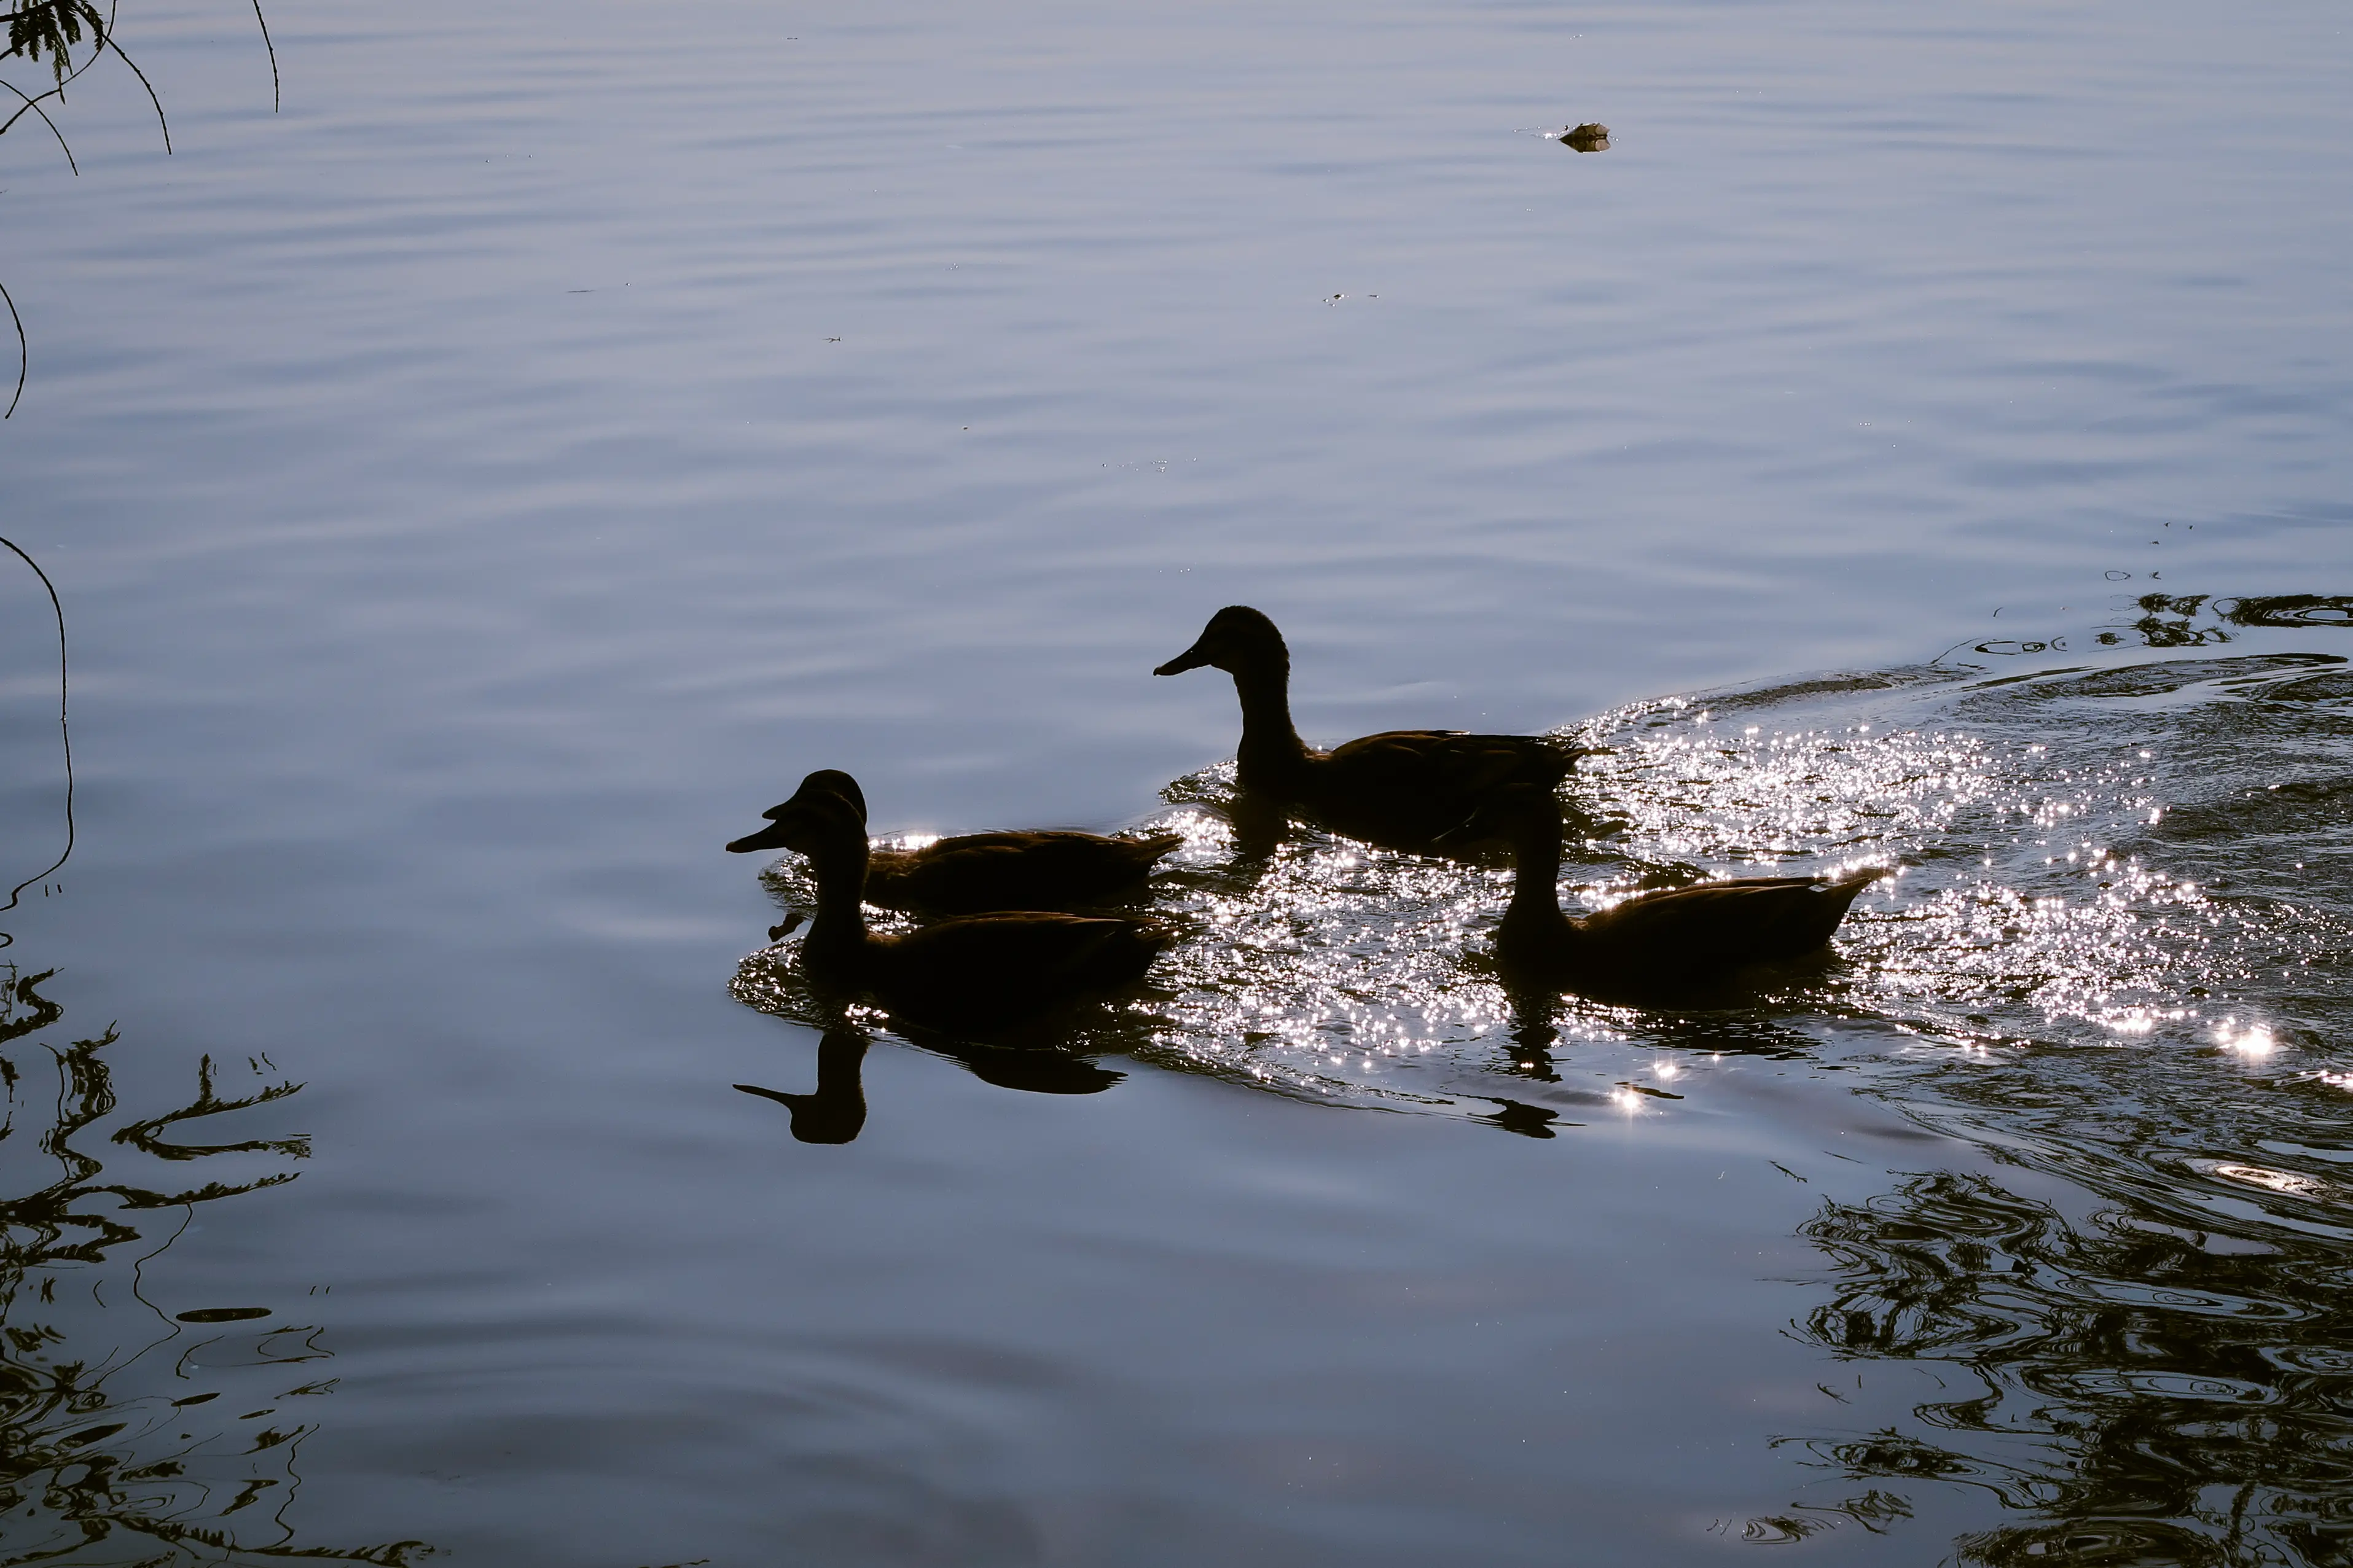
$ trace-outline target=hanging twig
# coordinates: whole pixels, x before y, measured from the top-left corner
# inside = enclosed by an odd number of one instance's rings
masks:
[[[28,343],[21,319],[4,284],[0,284],[0,302],[5,303],[19,340],[20,353],[20,374],[8,408],[5,414],[0,414],[0,418],[11,418],[25,388],[29,363]]]
[[[282,106],[280,73],[273,43],[259,0],[253,0],[253,7],[269,55],[273,79],[273,113],[279,112]]]
[[[26,111],[35,113],[48,126],[68,159],[70,171],[78,176],[79,169],[69,145],[63,137],[60,130],[39,105],[39,100],[26,95],[12,83],[0,79],[0,85],[24,100],[24,107],[0,124],[0,134],[5,134]],[[52,95],[45,92],[42,97]]]
[[[0,911],[16,908],[23,891],[58,870],[69,858],[75,846],[74,779],[67,708],[68,679],[66,630],[61,601],[52,582],[33,557],[13,541],[0,535],[0,544],[15,553],[33,570],[50,598],[55,617],[59,656],[59,724],[65,765],[66,785],[65,802],[66,838],[64,848],[53,863],[13,888]],[[13,944],[13,934],[0,931],[0,948]]]

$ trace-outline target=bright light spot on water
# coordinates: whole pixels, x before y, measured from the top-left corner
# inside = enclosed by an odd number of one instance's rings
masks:
[[[2279,1048],[2279,1043],[2269,1027],[2259,1024],[2239,1025],[2235,1018],[2226,1019],[2217,1031],[2217,1038],[2222,1048],[2248,1058],[2268,1057]]]
[[[2210,1167],[2213,1174],[2231,1180],[2248,1184],[2288,1195],[2317,1197],[2330,1191],[2327,1184],[2315,1178],[2295,1173],[2237,1163],[2217,1163]]]
[[[1611,1097],[1613,1102],[1622,1113],[1631,1115],[1639,1113],[1641,1106],[1641,1097],[1630,1089],[1621,1089],[1613,1093]]]
[[[1671,1081],[1680,1076],[1681,1069],[1674,1062],[1662,1062],[1657,1065],[1654,1070],[1657,1077],[1663,1080]]]

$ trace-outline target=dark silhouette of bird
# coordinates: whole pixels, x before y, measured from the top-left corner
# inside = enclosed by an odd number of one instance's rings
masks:
[[[864,897],[871,903],[913,911],[963,913],[1021,910],[1064,910],[1092,906],[1117,896],[1145,879],[1157,861],[1184,843],[1183,836],[1172,833],[1129,837],[1041,828],[947,837],[916,849],[871,848]],[[763,814],[774,822],[810,792],[833,794],[853,805],[863,826],[867,806],[860,788],[848,773],[828,769],[808,773],[794,798]],[[733,854],[789,847],[773,826],[728,843]]]
[[[1325,752],[1306,746],[1293,726],[1288,698],[1290,662],[1287,646],[1272,621],[1256,609],[1234,605],[1217,612],[1192,647],[1154,671],[1163,677],[1210,666],[1233,676],[1244,722],[1238,753],[1237,784],[1241,791],[1297,810],[1345,836],[1413,853],[1471,853],[1477,846],[1457,835],[1442,848],[1436,841],[1460,828],[1491,791],[1508,785],[1529,785],[1549,792],[1566,777],[1578,756],[1598,751],[1540,736],[1485,735],[1449,731],[1395,731],[1366,736]]]
[[[854,1140],[862,1129],[868,1113],[862,1085],[861,1065],[870,1042],[863,1035],[850,1029],[830,1029],[822,1038],[818,1051],[816,1089],[811,1094],[794,1094],[747,1084],[733,1085],[737,1090],[783,1103],[789,1111],[791,1134],[798,1142],[819,1144],[845,1144]]]
[[[1563,843],[1559,814],[1548,794],[1529,786],[1498,789],[1459,830],[1468,838],[1505,837],[1514,849],[1516,864],[1513,895],[1494,938],[1498,964],[1514,976],[1596,996],[1659,996],[1699,992],[1736,983],[1746,971],[1820,956],[1860,891],[1893,870],[1876,867],[1842,875],[1731,879],[1638,895],[1581,918],[1571,918],[1559,906],[1556,883]]]
[[[946,1028],[990,1028],[1019,1021],[1089,994],[1122,989],[1141,980],[1157,954],[1174,940],[1172,931],[1151,921],[1011,910],[948,919],[902,935],[880,935],[867,927],[863,897],[869,851],[862,815],[849,799],[830,791],[805,789],[775,817],[776,842],[808,858],[818,888],[817,910],[800,947],[802,966],[811,979],[828,987],[871,995],[892,1013]]]

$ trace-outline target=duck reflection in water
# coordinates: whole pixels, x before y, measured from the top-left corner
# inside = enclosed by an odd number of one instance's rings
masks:
[[[864,1129],[868,1110],[862,1081],[862,1064],[871,1042],[862,1031],[839,1024],[826,1032],[818,1047],[815,1092],[797,1094],[750,1084],[733,1084],[736,1090],[786,1105],[790,1114],[790,1131],[795,1140],[812,1144],[847,1144]],[[909,1037],[918,1047],[956,1062],[985,1083],[1027,1092],[1068,1095],[1101,1093],[1121,1081],[1124,1075],[1067,1052],[989,1045],[914,1033]]]
[[[1641,894],[1578,920],[1559,907],[1556,883],[1563,847],[1558,807],[1547,790],[1517,784],[1497,790],[1457,831],[1465,843],[1499,836],[1513,844],[1516,863],[1513,896],[1496,934],[1495,957],[1499,966],[1523,984],[1534,982],[1600,998],[1694,1002],[1719,993],[1729,995],[1767,969],[1820,958],[1857,895],[1892,869],[1875,867],[1842,876],[1733,879]]]
[[[1244,799],[1241,812],[1296,809],[1341,835],[1404,852],[1470,857],[1482,846],[1459,831],[1488,794],[1505,785],[1525,785],[1548,794],[1567,775],[1578,756],[1597,752],[1544,736],[1484,735],[1449,731],[1395,731],[1364,737],[1326,752],[1309,748],[1296,732],[1288,701],[1290,662],[1286,643],[1273,623],[1259,610],[1236,605],[1217,612],[1191,647],[1154,670],[1164,677],[1210,666],[1233,676],[1244,722],[1237,759],[1237,784]]]
[[[1610,133],[1608,126],[1596,122],[1587,122],[1568,127],[1560,133],[1559,140],[1562,145],[1580,153],[1595,153],[1608,150],[1610,146]]]
[[[853,800],[830,790],[804,788],[775,818],[775,843],[807,856],[818,886],[818,910],[801,948],[801,967],[814,983],[835,991],[871,996],[895,1016],[939,1028],[989,1030],[1026,1021],[1087,996],[1122,989],[1138,983],[1175,934],[1153,921],[1013,910],[953,918],[900,936],[880,935],[868,928],[863,901],[869,855],[863,816]]]
[[[946,837],[915,849],[870,848],[862,897],[866,902],[902,910],[957,914],[1008,910],[1064,910],[1098,904],[1139,885],[1161,858],[1185,843],[1182,834],[1159,834],[1135,839],[1067,830],[997,831]],[[807,799],[828,794],[852,806],[863,830],[868,813],[865,798],[856,781],[843,771],[826,769],[807,775],[793,798],[764,813],[773,826],[726,845],[731,854],[791,847],[783,821]]]
[[[867,1113],[860,1067],[871,1042],[862,1034],[846,1028],[828,1031],[818,1047],[815,1092],[807,1094],[795,1094],[748,1084],[733,1085],[737,1090],[779,1102],[788,1108],[792,1136],[801,1142],[840,1145],[853,1141],[864,1126]]]

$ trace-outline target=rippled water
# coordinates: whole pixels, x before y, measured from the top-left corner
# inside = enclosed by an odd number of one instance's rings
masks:
[[[72,858],[49,599],[0,555],[0,855],[25,887],[0,951],[0,1563],[1702,1563],[1756,1550],[1877,1563],[2339,1563],[2349,1552],[2348,1284],[2349,512],[2346,28],[2331,8],[1731,6],[868,7],[269,9],[285,106],[248,11],[193,0],[121,17],[172,121],[169,155],[134,78],[94,69],[58,116],[81,174],[28,121],[0,140],[0,279],[26,317],[27,388],[0,433],[0,524],[57,582],[72,645]],[[1896,864],[1847,922],[1838,964],[1735,1008],[1672,1014],[1510,994],[1481,956],[1509,875],[1298,835],[1263,860],[1236,856],[1219,810],[1238,723],[1223,681],[1149,675],[1227,601],[1261,605],[1291,634],[1301,728],[1314,740],[1438,722],[1588,737],[1567,900],[1764,867]],[[1146,993],[1045,1044],[969,1042],[820,1012],[763,931],[807,885],[719,850],[813,766],[858,773],[887,832],[1167,822],[1189,837],[1147,899],[1186,934]]]
[[[1477,931],[1496,912],[1507,877],[1307,835],[1264,861],[1237,860],[1219,815],[1226,769],[1178,781],[1165,823],[1194,838],[1152,900],[1187,931],[1154,998],[1073,1043],[1098,1055],[1023,1082],[1020,1055],[913,1037],[1014,1087],[1076,1093],[1110,1087],[1120,1058],[1360,1107],[1470,1117],[1538,1139],[1610,1123],[1657,1129],[1748,1113],[1734,1079],[1773,1061],[1859,1073],[1853,1089],[1989,1157],[1984,1169],[1891,1169],[1887,1192],[1825,1202],[1797,1229],[1824,1258],[1788,1275],[1816,1295],[1788,1331],[1840,1364],[1906,1370],[1901,1392],[1819,1385],[1839,1408],[1776,1430],[1803,1500],[1739,1523],[1742,1540],[1782,1543],[1844,1526],[1875,1533],[1911,1515],[1922,1489],[1982,1491],[2015,1517],[1957,1538],[1961,1561],[2332,1561],[2344,1541],[2347,1242],[2353,1076],[2343,1060],[2353,921],[2336,871],[2353,849],[2353,654],[2283,648],[2276,628],[2343,625],[2353,597],[2181,598],[2155,595],[2129,620],[1958,649],[1936,663],[1630,704],[1570,731],[1609,748],[1573,791],[1593,827],[1573,891],[1591,899],[1716,874],[1862,862],[1901,866],[1849,919],[1835,971],[1758,995],[1753,1007],[1682,1015],[1512,994],[1477,958]],[[746,958],[735,989],[753,1006],[807,1017],[787,942]],[[1789,1149],[1771,1165],[1800,1184],[1838,1152]],[[807,908],[811,890],[789,859],[769,875],[782,903]],[[2055,659],[2070,640],[2094,650],[2092,665]]]

